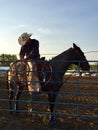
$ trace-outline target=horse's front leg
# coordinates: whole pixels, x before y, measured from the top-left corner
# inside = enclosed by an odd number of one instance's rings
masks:
[[[15,94],[14,104],[14,108],[15,112],[18,112],[19,108],[18,102],[19,96],[19,92],[18,90]]]
[[[21,92],[22,94],[22,88],[21,90],[20,86],[16,86],[17,88],[15,92],[14,103],[14,110],[17,112],[15,113],[19,112],[19,99]]]
[[[54,106],[55,101],[56,97],[56,94],[48,94],[48,99],[50,107],[50,112],[49,119],[51,124],[54,124],[55,123],[55,119]]]
[[[10,114],[12,114],[13,108],[13,103],[12,98],[13,100],[13,95],[12,84],[9,83],[7,79],[7,87],[8,91],[9,103]]]
[[[13,91],[11,90],[10,89],[8,93],[9,97],[9,104],[10,114],[12,114],[13,106],[12,97],[13,99]]]
[[[13,91],[15,90],[10,90],[9,93],[9,99],[10,111],[11,115],[13,111],[18,112],[19,108],[18,101],[20,94],[19,90],[18,90],[14,93]],[[14,97],[14,98],[13,99],[13,97]]]
[[[13,95],[13,90],[12,92],[13,88],[13,82],[11,80],[10,72],[8,70],[7,76],[7,80],[6,81],[8,92],[9,104],[10,114],[12,114],[13,108],[13,101],[12,103]]]

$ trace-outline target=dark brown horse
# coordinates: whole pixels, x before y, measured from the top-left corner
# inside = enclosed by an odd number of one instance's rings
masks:
[[[37,72],[37,74],[34,74],[38,76],[36,80],[36,81],[41,81],[40,84],[39,86],[38,84],[38,88],[37,92],[42,91],[46,91],[48,95],[48,100],[50,104],[50,121],[53,122],[54,120],[54,106],[53,102],[55,102],[57,94],[53,93],[54,92],[59,92],[59,91],[63,84],[63,77],[65,73],[68,69],[71,64],[74,64],[81,68],[82,70],[89,71],[90,67],[88,62],[82,51],[77,45],[73,43],[73,48],[69,48],[69,49],[63,52],[47,62],[44,63],[46,64],[40,64],[42,65],[41,67],[37,66],[37,71],[39,71],[39,72],[42,71],[40,74]],[[33,89],[35,93],[34,87],[32,90],[32,83],[35,83],[33,82],[32,81],[32,71],[36,70],[36,67],[30,67],[29,66],[26,61],[25,63],[20,61],[21,62],[19,62],[12,64],[12,70],[10,67],[10,71],[8,73],[8,85],[9,93],[10,105],[10,109],[13,109],[11,100],[13,99],[13,92],[14,90],[16,94],[15,94],[14,98],[16,101],[15,106],[17,107],[14,109],[18,110],[18,100],[20,95],[22,91],[18,91],[21,90],[23,90],[23,86],[25,86],[25,85],[30,87],[30,88],[29,92],[30,90],[32,93]],[[31,62],[30,61],[31,66],[32,66]],[[24,77],[23,79],[23,75],[25,75]],[[20,71],[19,69],[20,67]],[[40,82],[36,82],[38,83]],[[13,74],[14,73],[16,74]]]

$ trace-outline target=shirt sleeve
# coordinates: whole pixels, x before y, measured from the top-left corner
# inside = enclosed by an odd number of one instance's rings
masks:
[[[25,55],[25,51],[23,45],[20,50],[20,54],[19,52],[20,60],[22,57],[23,59]]]

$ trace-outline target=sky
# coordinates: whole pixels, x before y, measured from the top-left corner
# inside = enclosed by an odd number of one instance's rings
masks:
[[[98,0],[0,0],[0,54],[14,54],[18,55],[21,47],[18,42],[18,38],[23,32],[33,33],[32,38],[39,40],[40,46],[40,50],[41,56],[45,56],[48,57],[51,53],[50,57],[52,54],[56,55],[68,49],[73,46],[72,44],[73,42],[77,44],[85,53],[85,56],[86,54],[88,60],[98,60],[98,52],[92,53],[88,53],[86,52],[94,51],[98,51]]]

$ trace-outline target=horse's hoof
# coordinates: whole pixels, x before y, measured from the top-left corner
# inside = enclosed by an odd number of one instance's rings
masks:
[[[32,93],[33,95],[37,95],[41,94],[41,91],[37,92],[38,91],[33,91]]]
[[[54,119],[52,120],[51,121],[50,119],[49,124],[52,126],[56,125],[56,120]]]

